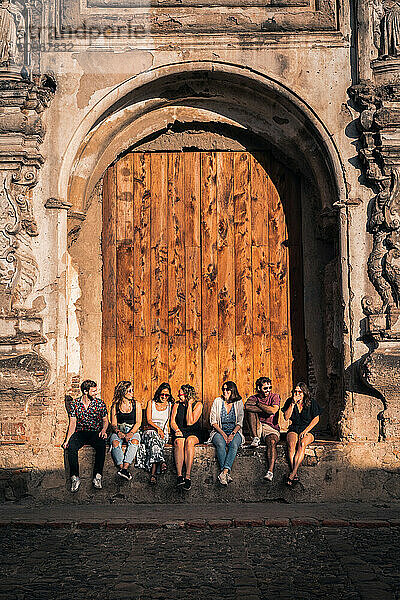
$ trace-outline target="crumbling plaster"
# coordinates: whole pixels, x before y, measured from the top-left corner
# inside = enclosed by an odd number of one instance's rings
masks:
[[[372,79],[371,60],[378,54],[373,44],[371,2],[358,2],[358,32],[350,30],[352,2],[319,2],[319,15],[314,7],[288,9],[284,7],[210,7],[191,9],[201,1],[173,10],[161,6],[140,8],[133,17],[150,25],[129,38],[105,35],[89,40],[73,31],[83,18],[98,23],[124,23],[133,11],[129,0],[116,19],[109,2],[79,14],[86,1],[62,0],[64,11],[59,20],[71,25],[71,37],[44,32],[40,58],[40,73],[52,71],[57,79],[57,94],[42,118],[48,130],[41,151],[46,159],[33,195],[33,209],[40,231],[32,244],[40,275],[30,300],[42,307],[43,332],[48,341],[39,349],[51,366],[50,387],[37,396],[18,394],[2,400],[2,428],[10,431],[10,443],[2,446],[2,467],[18,470],[22,466],[29,477],[28,491],[39,490],[44,499],[54,487],[54,497],[64,498],[64,456],[60,446],[68,420],[64,400],[73,379],[92,376],[100,380],[101,264],[100,250],[101,204],[99,182],[105,169],[123,151],[152,134],[164,149],[174,133],[174,124],[217,121],[255,131],[276,149],[293,169],[314,175],[315,190],[303,177],[303,238],[308,245],[304,266],[310,275],[306,291],[309,329],[316,314],[322,320],[320,287],[327,268],[337,269],[317,252],[321,246],[313,213],[321,208],[337,210],[339,224],[337,280],[341,280],[340,298],[333,300],[334,351],[340,353],[345,375],[339,424],[341,438],[355,443],[343,444],[346,461],[339,460],[338,477],[328,478],[337,461],[326,455],[330,467],[309,478],[318,489],[316,498],[326,493],[326,482],[332,481],[329,493],[334,499],[365,497],[390,498],[399,456],[397,444],[381,443],[378,416],[383,407],[382,399],[360,382],[356,364],[367,353],[361,299],[367,294],[377,297],[365,271],[372,241],[366,231],[367,211],[372,193],[361,176],[357,152],[356,113],[346,91],[358,78]],[[201,66],[203,73],[218,73],[224,94],[185,102],[184,81]],[[78,223],[81,210],[80,232],[69,253],[67,247],[67,209],[71,204],[70,223]],[[313,358],[320,352],[325,330],[306,340]],[[181,94],[164,96],[166,75],[172,77]],[[201,137],[205,148],[208,140],[217,147],[225,141],[215,132]],[[324,378],[324,359],[313,361],[317,378]],[[153,92],[140,107],[137,96],[147,86]],[[53,2],[43,4],[51,13],[44,25],[53,28]],[[232,90],[232,81],[241,77],[241,87]],[[181,141],[194,138],[186,131]],[[179,148],[180,141],[176,135],[173,143]],[[148,495],[142,483],[139,492]],[[357,470],[354,481],[348,474]],[[265,486],[260,492],[265,499]]]
[[[346,90],[351,83],[348,45],[325,47],[309,44],[306,52],[305,47],[267,50],[248,48],[228,50],[220,48],[198,51],[156,48],[150,51],[106,52],[102,51],[42,53],[43,69],[55,72],[59,86],[55,101],[46,115],[47,135],[44,149],[47,159],[42,172],[43,189],[36,196],[39,204],[49,197],[55,197],[64,202],[85,204],[102,173],[118,154],[162,125],[166,126],[176,120],[214,120],[234,122],[229,116],[222,116],[216,109],[219,100],[214,97],[207,108],[176,102],[146,113],[143,106],[136,113],[128,103],[117,115],[103,116],[112,105],[151,82],[156,93],[158,80],[172,72],[177,78],[202,67],[225,74],[228,83],[232,72],[252,81],[265,81],[275,93],[277,101],[273,107],[276,115],[283,114],[281,123],[272,119],[271,105],[264,105],[266,117],[261,128],[254,118],[245,124],[273,135],[274,139],[284,138],[286,112],[289,98],[304,109],[304,120],[308,119],[325,134],[324,144],[330,148],[325,157],[317,153],[299,123],[294,139],[315,167],[327,158],[334,163],[333,170],[338,177],[334,194],[327,183],[321,185],[322,202],[330,205],[337,201],[341,206],[341,231],[343,295],[345,306],[345,368],[366,352],[365,345],[359,340],[359,324],[362,317],[360,300],[369,288],[365,272],[365,258],[368,254],[370,244],[365,232],[365,207],[371,193],[357,182],[359,174],[353,164],[355,155],[354,138],[348,128],[351,117],[356,115],[348,105]],[[67,320],[59,307],[66,294],[66,274],[49,275],[49,282],[57,282],[58,298],[49,300],[48,305],[54,308],[59,330],[67,329]],[[79,359],[82,375],[89,375],[96,368],[99,373],[99,353],[94,359],[84,350]],[[377,439],[378,427],[374,414],[367,434],[357,430],[356,437]],[[74,338],[77,344],[69,364],[74,366],[66,380],[76,373],[76,356],[83,338],[81,330]],[[351,399],[347,403],[346,420],[357,420],[353,390],[349,390]],[[58,238],[53,240],[52,256],[64,256],[67,247]],[[66,225],[66,211],[59,211],[57,227],[60,232]],[[78,166],[83,175],[78,174],[76,191],[71,191],[71,176]],[[58,346],[60,370],[54,372],[62,375],[65,347]],[[93,213],[82,228],[81,235],[92,222]],[[345,205],[349,199],[361,203],[350,208]],[[237,106],[237,114],[246,112],[247,106]],[[293,145],[293,139],[286,142],[286,149]],[[41,262],[46,263],[46,256],[38,256]],[[299,151],[292,146],[292,157]],[[48,331],[55,330],[49,322]],[[87,152],[93,143],[93,152]],[[352,264],[349,272],[347,260]],[[77,303],[80,311],[82,299]]]

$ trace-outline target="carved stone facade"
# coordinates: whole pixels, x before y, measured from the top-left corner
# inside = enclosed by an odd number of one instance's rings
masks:
[[[359,154],[367,181],[376,194],[370,201],[367,222],[367,231],[372,237],[372,248],[367,261],[367,274],[377,293],[375,297],[367,294],[362,300],[362,307],[367,320],[366,335],[372,339],[372,348],[361,364],[361,372],[367,383],[381,394],[385,406],[380,416],[382,439],[400,439],[400,337],[400,112],[399,108],[400,94],[399,78],[400,74],[400,64],[393,58],[398,56],[400,5],[396,2],[384,4],[384,11],[380,21],[379,39],[380,57],[372,62],[373,80],[361,81],[349,89],[349,94],[360,112],[358,123],[360,133]]]
[[[0,86],[0,398],[21,393],[28,394],[42,392],[49,380],[50,365],[35,349],[47,341],[42,332],[42,318],[40,314],[44,307],[41,301],[30,302],[39,274],[39,267],[32,248],[32,240],[38,236],[39,229],[32,205],[32,192],[38,181],[38,175],[44,159],[40,152],[40,146],[43,142],[45,130],[40,116],[50,103],[56,88],[55,80],[50,75],[29,77],[26,60],[28,49],[29,2],[24,10],[18,5],[8,1],[1,4],[0,11],[0,49],[1,55]]]
[[[264,151],[295,174],[301,210],[303,289],[294,291],[289,301],[296,302],[301,292],[304,306],[304,346],[307,358],[304,376],[324,410],[322,428],[344,445],[354,472],[369,468],[372,480],[381,469],[380,459],[393,474],[398,457],[400,390],[400,3],[393,0],[367,2],[291,0],[151,0],[3,0],[0,6],[0,441],[4,451],[1,465],[11,470],[21,467],[40,479],[40,485],[56,488],[65,477],[61,446],[67,420],[65,397],[79,392],[79,381],[90,376],[101,384],[102,330],[102,181],[105,170],[125,152],[137,150],[157,152],[196,150]],[[337,488],[340,499],[346,496],[345,485]]]

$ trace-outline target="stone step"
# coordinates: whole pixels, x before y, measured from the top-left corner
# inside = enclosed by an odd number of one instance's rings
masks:
[[[288,469],[285,454],[285,447],[282,443],[278,445],[278,458],[273,482],[264,481],[266,469],[266,449],[264,445],[255,449],[247,447],[240,448],[232,471],[233,482],[227,488],[220,485],[217,478],[219,472],[213,446],[203,444],[196,447],[194,464],[192,472],[192,489],[187,492],[177,489],[172,447],[166,447],[165,452],[168,472],[158,476],[158,483],[154,486],[149,485],[149,474],[137,468],[132,468],[133,479],[129,482],[120,478],[108,452],[103,475],[103,490],[94,490],[92,484],[93,449],[84,447],[79,454],[82,484],[77,494],[70,494],[69,487],[68,469],[57,468],[42,472],[27,468],[15,472],[6,469],[0,473],[0,496],[7,500],[17,500],[24,496],[30,496],[33,501],[49,503],[68,502],[72,503],[119,504],[143,503],[154,504],[190,504],[275,501],[282,502],[317,502],[367,500],[389,500],[400,496],[397,473],[379,468],[379,443],[348,443],[329,441],[316,441],[307,448],[304,462],[299,471],[300,483],[292,489],[285,485]],[[371,466],[373,459],[376,466]],[[365,464],[363,468],[356,465]]]

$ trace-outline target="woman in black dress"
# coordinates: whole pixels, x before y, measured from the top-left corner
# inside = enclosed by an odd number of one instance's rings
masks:
[[[291,487],[298,479],[297,472],[304,458],[306,447],[314,441],[315,433],[315,428],[319,421],[319,416],[322,410],[315,400],[311,398],[309,389],[305,383],[299,382],[294,388],[292,397],[287,400],[283,408],[284,419],[291,421],[287,435],[287,446],[290,471],[287,481],[287,485]]]
[[[199,401],[194,387],[188,384],[183,384],[179,390],[177,402],[173,405],[171,416],[171,428],[174,438],[174,455],[178,478],[177,486],[189,491],[191,487],[191,470],[194,457],[195,445],[199,443],[201,430],[199,421],[202,413],[203,404]],[[184,465],[186,472],[183,478],[183,469]]]

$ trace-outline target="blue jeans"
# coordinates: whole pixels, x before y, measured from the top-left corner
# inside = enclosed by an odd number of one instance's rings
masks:
[[[140,435],[137,431],[128,442],[121,440],[118,435],[114,433],[110,436],[111,452],[112,457],[114,461],[117,466],[121,465],[124,463],[132,464],[136,456],[138,449],[140,441]],[[122,449],[122,444],[126,443],[125,454]],[[118,441],[118,446],[114,447],[113,444],[114,441]],[[121,430],[123,433],[127,433],[129,431],[125,431],[123,427]],[[137,443],[133,443],[134,440]]]
[[[224,439],[220,433],[216,432],[213,437],[212,441],[216,449],[217,458],[222,472],[225,468],[231,471],[232,466],[237,453],[238,449],[242,442],[242,439],[239,433],[236,433],[232,441],[227,445]]]

